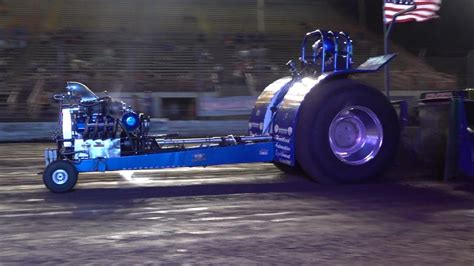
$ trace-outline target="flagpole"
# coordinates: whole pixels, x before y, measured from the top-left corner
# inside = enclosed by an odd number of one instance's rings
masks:
[[[387,29],[385,21],[385,0],[382,1],[384,1],[382,7],[383,24],[384,44],[384,55],[387,55],[388,53],[388,40]],[[390,96],[390,92],[389,68],[389,64],[385,64],[384,69],[384,81],[385,93],[388,99]]]
[[[385,22],[385,10],[384,8],[385,2],[384,0],[384,4],[382,7],[383,11],[384,33],[384,54],[386,55],[388,54],[389,42],[388,44],[390,34],[393,27],[396,22],[397,17],[413,10],[417,8],[417,5],[415,4],[409,8],[396,13],[386,27]],[[388,98],[390,97],[390,78],[389,67],[387,63],[384,67],[385,77],[385,93]]]

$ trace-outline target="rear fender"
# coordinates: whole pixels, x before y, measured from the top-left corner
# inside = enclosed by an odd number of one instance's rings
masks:
[[[265,135],[270,133],[270,125],[278,105],[282,101],[288,90],[292,85],[296,81],[291,77],[284,77],[277,80],[267,86],[257,99],[254,107],[252,110],[249,121],[249,135]]]

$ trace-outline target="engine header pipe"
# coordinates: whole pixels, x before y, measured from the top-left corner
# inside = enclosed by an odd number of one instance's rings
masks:
[[[338,50],[338,46],[337,37],[332,31],[328,31],[327,34],[329,40],[330,37],[333,43],[332,46],[334,50],[333,52],[334,54],[333,70],[336,71],[337,69],[337,64]],[[324,64],[324,60],[322,63]]]
[[[308,39],[313,37],[318,38],[324,41],[324,39],[325,35],[323,31],[319,30],[317,30],[310,32],[306,33],[306,34],[303,40],[301,48],[301,52],[300,61],[305,65],[307,64],[306,55],[306,48],[308,40]],[[315,62],[315,58],[313,58],[313,62]],[[324,55],[324,48],[323,50],[323,57]]]
[[[345,47],[345,54],[346,58],[345,63],[345,69],[349,69],[351,68],[353,52],[353,44],[352,40],[346,33],[341,31],[341,32],[338,33],[337,38],[337,42],[339,42],[339,39],[343,38],[344,43]]]

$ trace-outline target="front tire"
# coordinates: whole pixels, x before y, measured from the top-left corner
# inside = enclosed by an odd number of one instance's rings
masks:
[[[72,190],[77,183],[78,175],[77,169],[70,162],[66,161],[59,160],[51,163],[47,166],[43,174],[43,181],[46,187],[51,191],[57,193],[62,193],[67,192]]]
[[[321,183],[358,183],[365,182],[381,175],[395,159],[399,140],[399,127],[397,114],[389,101],[382,93],[375,89],[351,80],[335,80],[320,85],[307,94],[302,104],[298,118],[296,141],[296,158],[302,168],[309,177]]]

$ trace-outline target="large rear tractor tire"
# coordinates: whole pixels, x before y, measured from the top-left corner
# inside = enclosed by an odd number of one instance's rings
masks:
[[[315,88],[306,96],[299,113],[296,135],[296,158],[300,166],[309,177],[321,183],[362,183],[381,176],[394,160],[397,152],[400,132],[397,113],[389,101],[382,93],[375,89],[352,80],[345,79],[341,80],[330,81]]]
[[[273,164],[281,171],[286,174],[291,175],[301,175],[302,173],[301,167],[299,167],[299,165],[292,166],[281,163],[275,162]]]

